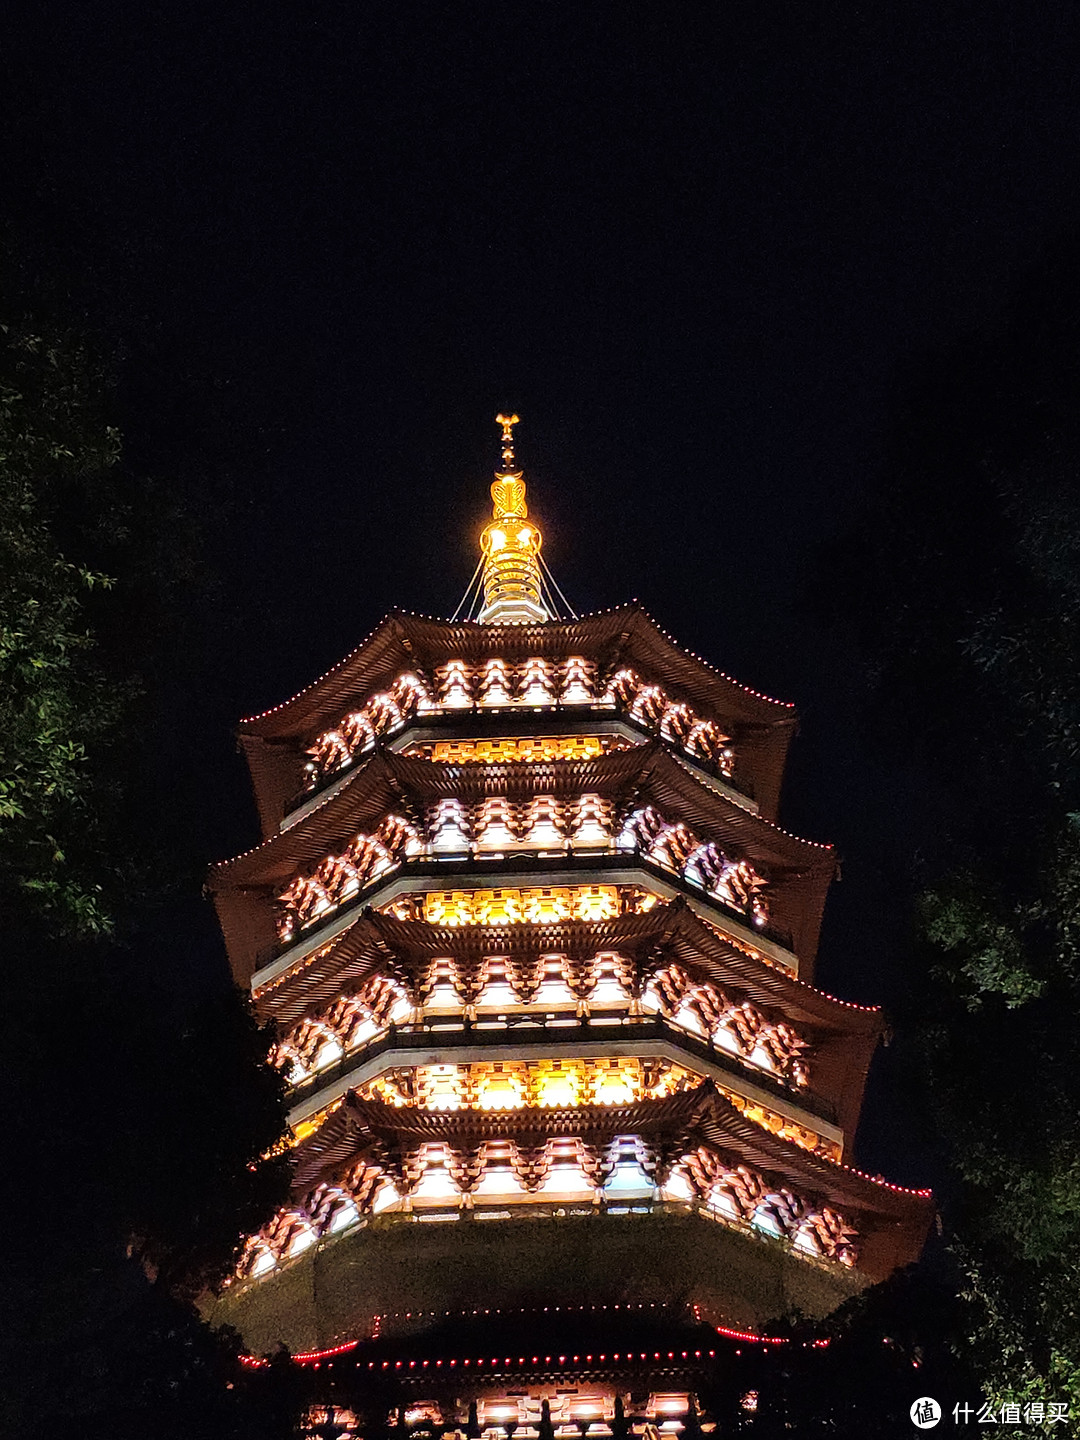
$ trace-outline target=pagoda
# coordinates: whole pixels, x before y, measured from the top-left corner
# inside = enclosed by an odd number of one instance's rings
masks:
[[[473,1435],[625,1434],[674,1414],[692,1417],[720,1333],[749,1334],[786,1311],[818,1316],[920,1255],[933,1201],[854,1168],[852,1147],[869,1062],[884,1028],[880,1011],[833,998],[813,985],[814,959],[835,852],[780,828],[777,802],[796,713],[687,654],[636,604],[578,618],[558,604],[515,457],[514,416],[499,416],[503,444],[481,547],[475,619],[445,621],[392,612],[354,652],[292,699],[241,723],[263,842],[213,869],[210,884],[235,977],[277,1029],[276,1062],[288,1073],[293,1200],[247,1245],[236,1276],[213,1305],[213,1320],[237,1326],[254,1354],[280,1343],[304,1357],[347,1358],[354,1372],[393,1389],[399,1424]]]

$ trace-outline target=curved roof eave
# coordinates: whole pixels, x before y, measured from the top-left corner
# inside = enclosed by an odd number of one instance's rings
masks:
[[[390,611],[355,649],[329,670],[282,703],[242,719],[239,733],[266,739],[299,738],[340,719],[346,705],[354,704],[388,678],[393,668],[470,656],[478,660],[507,650],[523,657],[611,647],[610,660],[652,657],[659,681],[667,679],[674,690],[698,694],[706,706],[749,724],[795,724],[794,707],[744,685],[677,644],[640,605],[631,603],[569,620],[527,624],[483,625],[467,621],[447,621],[399,610]]]

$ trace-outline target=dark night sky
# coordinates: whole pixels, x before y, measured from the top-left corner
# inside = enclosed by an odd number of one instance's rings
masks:
[[[887,997],[897,963],[882,828],[906,808],[898,799],[918,778],[892,771],[861,738],[853,713],[863,682],[858,661],[809,616],[808,587],[820,546],[877,484],[899,366],[965,331],[993,329],[1016,271],[1078,222],[1077,14],[1073,4],[588,5],[152,4],[13,6],[0,74],[8,149],[6,194],[16,233],[92,317],[108,314],[130,353],[120,417],[132,463],[169,476],[209,524],[218,609],[202,652],[183,658],[169,785],[199,797],[196,846],[210,859],[249,845],[255,822],[229,733],[237,717],[285,698],[355,645],[391,605],[449,615],[471,574],[496,448],[495,411],[511,406],[523,417],[518,443],[551,567],[579,611],[637,598],[681,641],[752,686],[797,701],[803,715],[784,815],[790,827],[840,845],[846,877],[830,902],[819,976],[855,1000]],[[880,1122],[863,1145],[868,1163],[909,1181],[923,1178]],[[191,946],[216,944],[193,919]]]

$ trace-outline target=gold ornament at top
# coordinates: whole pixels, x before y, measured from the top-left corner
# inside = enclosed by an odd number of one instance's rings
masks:
[[[502,455],[504,468],[510,468],[514,462],[513,439],[513,426],[521,422],[517,415],[507,416],[501,414],[496,417],[496,423],[502,427],[502,442],[503,448]]]
[[[481,623],[534,623],[547,621],[552,617],[543,599],[539,556],[543,537],[537,526],[528,520],[525,485],[522,472],[515,469],[513,426],[519,423],[519,416],[499,414],[495,419],[502,431],[501,466],[491,487],[493,518],[481,535],[484,603],[478,618]]]

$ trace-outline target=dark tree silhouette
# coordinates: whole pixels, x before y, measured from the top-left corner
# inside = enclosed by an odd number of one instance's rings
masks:
[[[1080,624],[1080,272],[1072,237],[1023,278],[999,328],[912,364],[895,427],[884,490],[828,559],[824,579],[834,617],[852,626],[866,660],[880,740],[895,758],[916,759],[930,795],[915,823],[922,845],[909,861],[914,937],[906,1000],[896,1018],[899,1043],[911,1057],[950,1175],[944,1219],[967,1305],[958,1336],[989,1392],[999,1396],[1080,1401],[1080,1042],[1075,1021],[1080,998]]]
[[[158,797],[168,792],[156,740],[155,654],[183,668],[175,596],[194,582],[184,538],[193,530],[165,488],[125,469],[119,436],[108,422],[111,376],[82,338],[52,323],[28,323],[12,307],[0,335],[0,895],[4,916],[4,1002],[6,1014],[9,1196],[14,1209],[0,1405],[5,1433],[240,1434],[235,1348],[209,1334],[188,1302],[228,1270],[242,1234],[260,1224],[283,1194],[283,1162],[260,1161],[284,1127],[280,1083],[265,1062],[268,1038],[227,983],[193,994],[169,972],[184,968],[169,932],[199,900],[189,882],[199,863],[179,849]]]

